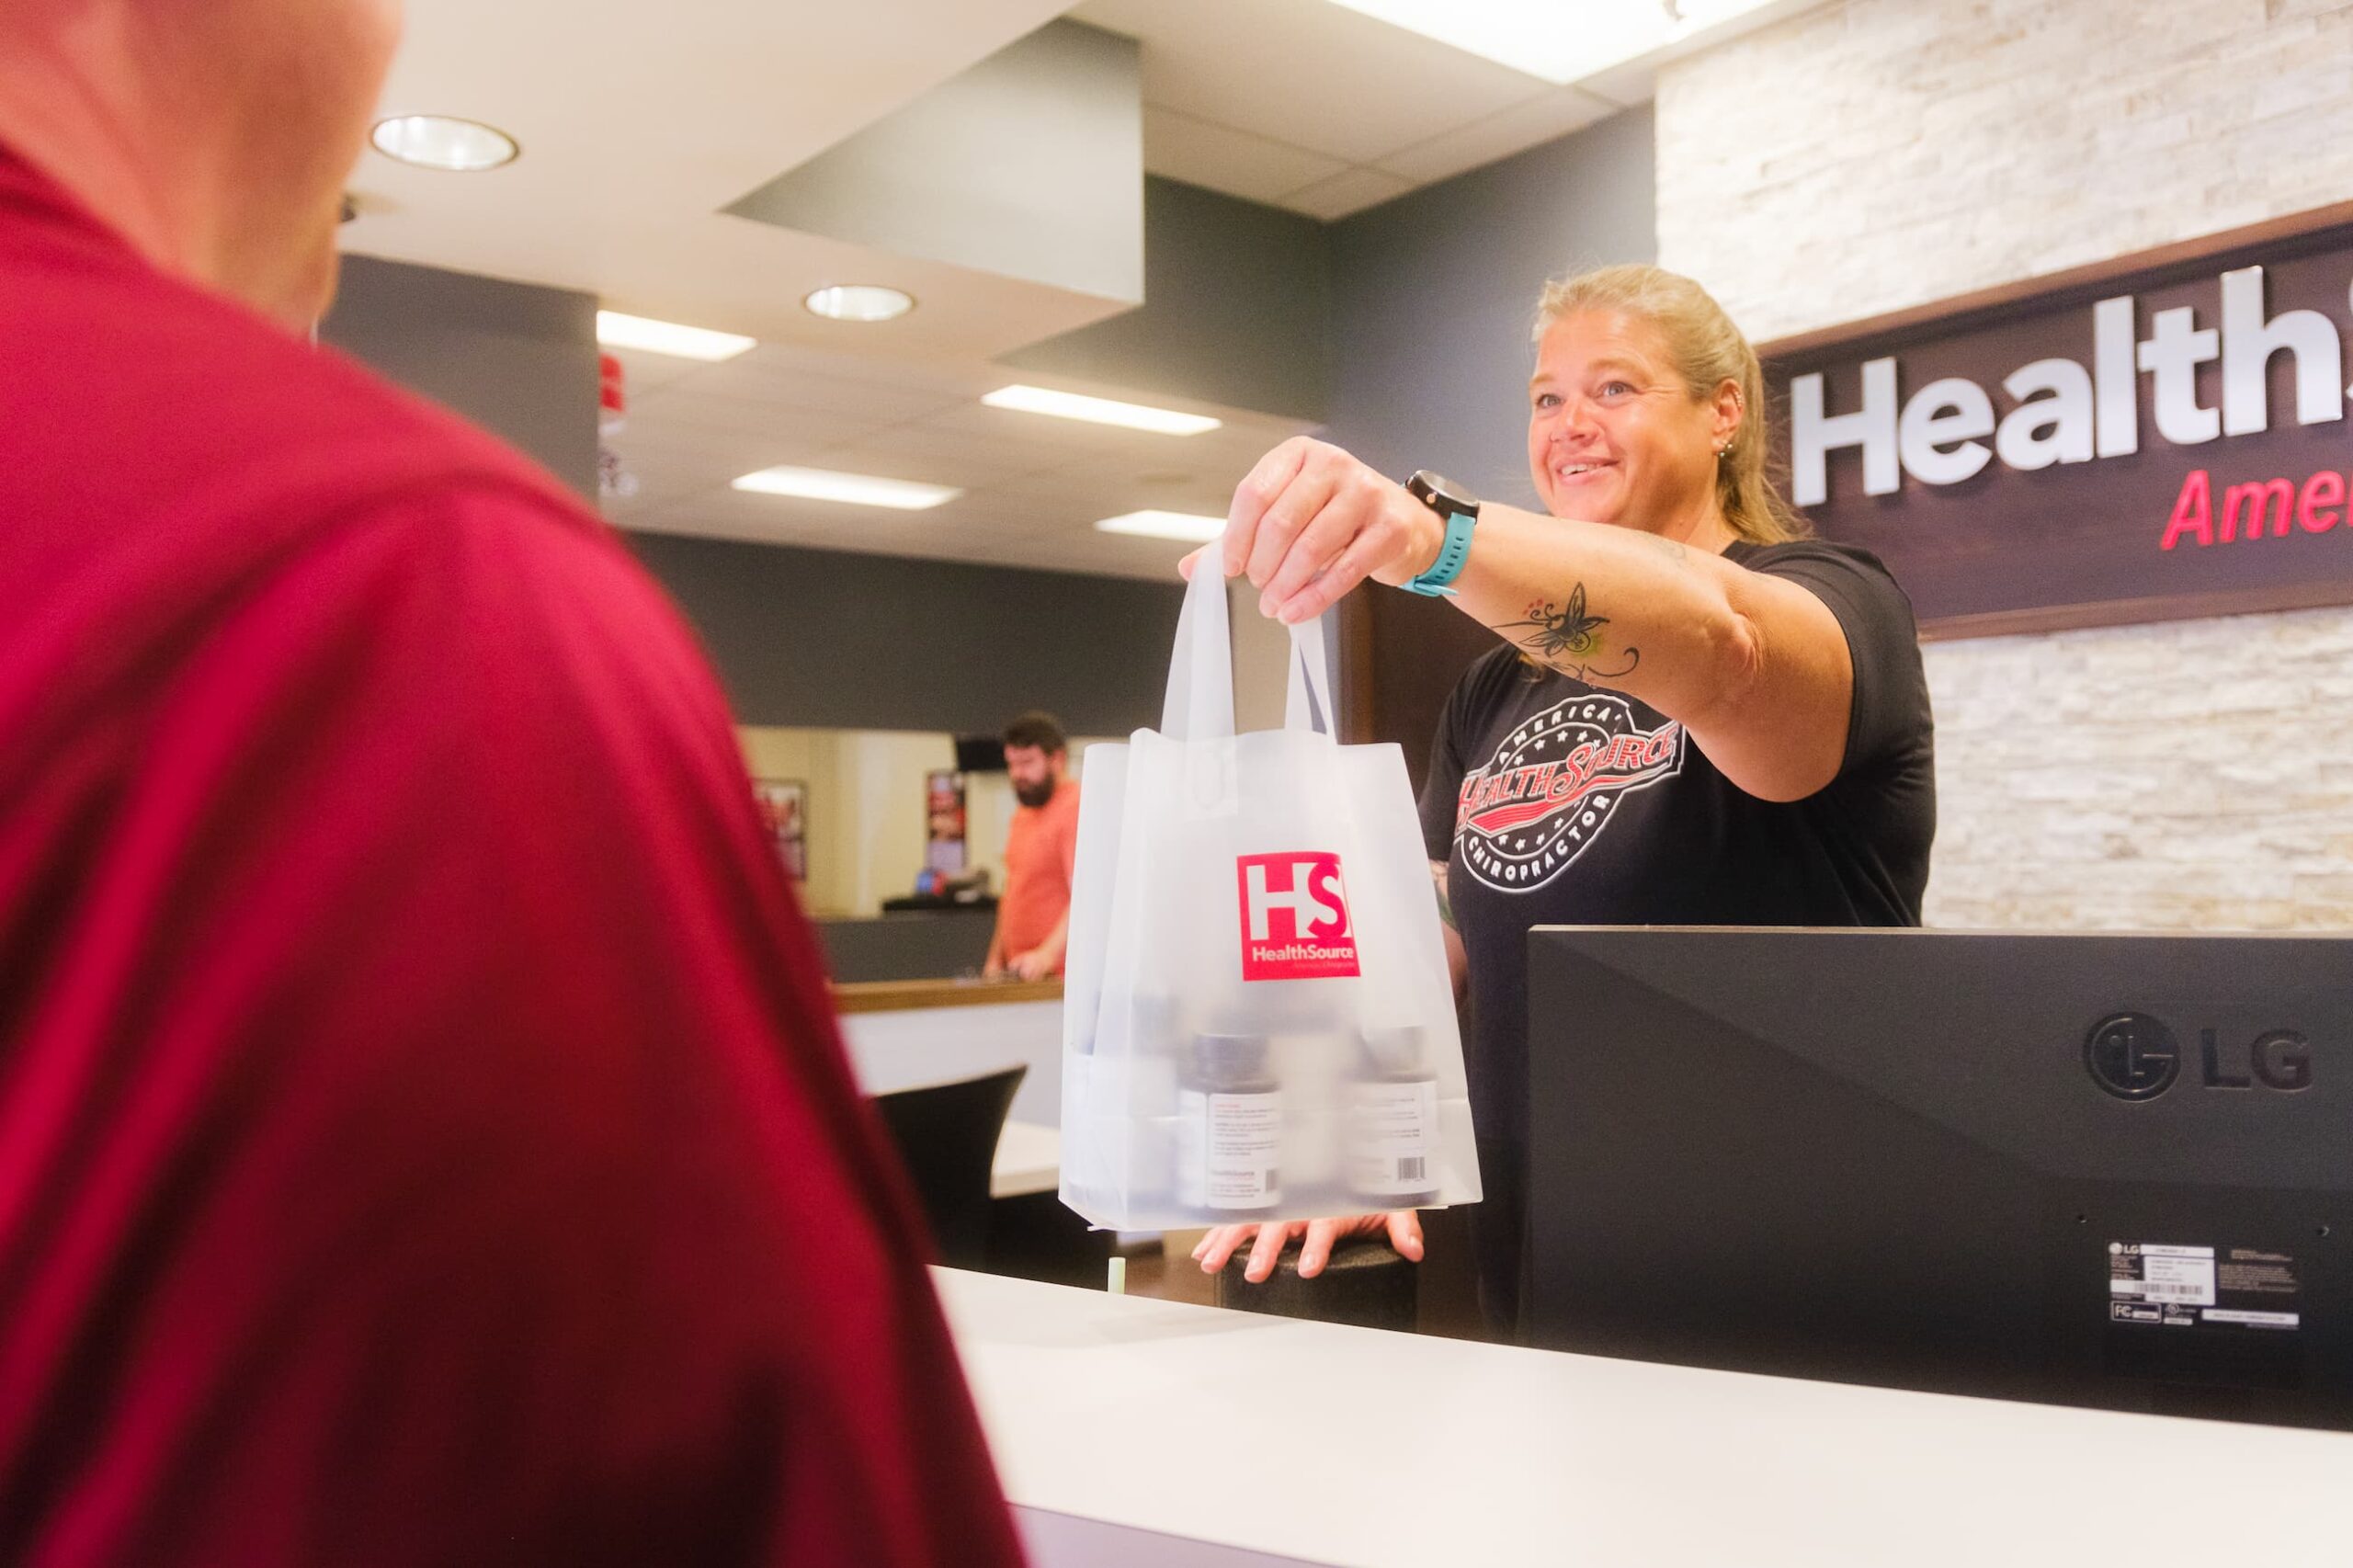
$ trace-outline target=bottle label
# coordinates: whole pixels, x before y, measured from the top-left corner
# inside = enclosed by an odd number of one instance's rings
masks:
[[[1361,1083],[1351,1085],[1347,1123],[1350,1184],[1354,1191],[1370,1196],[1407,1196],[1429,1192],[1435,1184],[1429,1171],[1437,1123],[1436,1085],[1430,1080],[1407,1083]]]
[[[1262,1210],[1279,1200],[1280,1093],[1277,1092],[1230,1094],[1188,1090],[1179,1093],[1181,1201],[1198,1210]]]

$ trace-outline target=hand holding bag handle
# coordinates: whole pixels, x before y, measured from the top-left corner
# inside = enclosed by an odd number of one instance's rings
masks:
[[[1230,738],[1234,734],[1233,667],[1226,582],[1214,569],[1214,552],[1206,552],[1188,587],[1176,631],[1160,733],[1170,739],[1190,741]],[[1336,738],[1336,714],[1332,702],[1322,620],[1311,619],[1290,628],[1290,654],[1285,727]]]

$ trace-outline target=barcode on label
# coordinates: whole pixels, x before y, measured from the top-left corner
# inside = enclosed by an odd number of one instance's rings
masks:
[[[1399,1157],[1396,1163],[1398,1180],[1426,1180],[1426,1158],[1422,1156]]]
[[[2206,1293],[2203,1286],[2196,1282],[2175,1282],[2151,1281],[2143,1285],[2143,1293],[2151,1298],[2165,1298],[2196,1301],[2202,1300]]]
[[[1265,1172],[1262,1191],[1267,1194],[1271,1194],[1278,1190],[1280,1185],[1279,1169],[1270,1166]]]

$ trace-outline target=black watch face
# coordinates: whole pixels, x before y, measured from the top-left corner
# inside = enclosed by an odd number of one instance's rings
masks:
[[[1410,493],[1442,514],[1464,513],[1475,516],[1479,504],[1465,488],[1429,470],[1420,470],[1414,474],[1407,486]]]

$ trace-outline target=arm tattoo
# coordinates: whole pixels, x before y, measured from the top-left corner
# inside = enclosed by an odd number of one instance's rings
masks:
[[[1640,649],[1630,646],[1624,649],[1622,668],[1596,670],[1592,664],[1605,650],[1601,629],[1610,623],[1608,617],[1588,613],[1584,585],[1580,583],[1573,587],[1565,606],[1540,600],[1529,605],[1527,619],[1505,623],[1495,629],[1507,634],[1516,629],[1528,628],[1534,634],[1515,640],[1548,663],[1580,680],[1597,685],[1620,679],[1639,667]]]
[[[1439,915],[1443,925],[1449,929],[1460,929],[1451,907],[1449,893],[1449,866],[1446,862],[1431,861],[1430,867]]]

